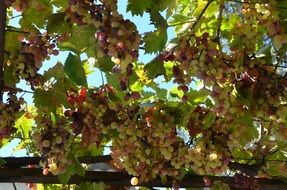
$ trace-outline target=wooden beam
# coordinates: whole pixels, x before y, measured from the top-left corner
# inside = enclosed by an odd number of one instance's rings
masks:
[[[6,163],[3,166],[11,168],[15,168],[23,166],[32,165],[38,165],[40,161],[43,158],[39,157],[2,157],[1,159],[5,160]],[[111,161],[112,159],[110,155],[105,155],[101,156],[96,156],[92,157],[90,156],[84,157],[80,157],[78,158],[81,163],[90,164],[99,163],[103,163]]]
[[[0,183],[18,182],[21,183],[37,183],[52,184],[56,184],[60,183],[57,176],[50,174],[46,176],[43,176],[42,169],[36,168],[0,168]],[[131,176],[125,173],[117,172],[91,171],[87,171],[85,177],[83,177],[76,175],[72,176],[68,184],[78,184],[85,181],[96,182],[103,182],[110,185],[123,186],[130,186],[130,179],[134,176]],[[259,190],[270,190],[287,189],[287,184],[279,179],[266,179],[258,178],[257,180],[260,186]],[[205,187],[203,179],[206,176],[192,175],[186,175],[180,183],[180,187],[187,188],[194,188]],[[163,184],[161,180],[158,178],[145,183],[140,183],[139,186],[154,187],[172,187],[172,180],[168,179],[166,184]],[[223,177],[209,176],[211,181],[221,180],[225,183],[229,184],[232,189],[236,189],[234,182],[234,177]]]
[[[5,47],[5,37],[6,19],[6,12],[7,14],[6,6],[4,2],[4,0],[1,0],[0,3],[0,104],[3,100],[3,95],[4,77],[4,65]]]

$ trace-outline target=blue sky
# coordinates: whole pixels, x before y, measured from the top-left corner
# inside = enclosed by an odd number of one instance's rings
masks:
[[[138,16],[132,16],[131,13],[126,13],[126,10],[127,0],[120,0],[120,3],[118,3],[120,13],[123,14],[125,19],[129,19],[137,25],[138,30],[140,34],[144,34],[145,32],[152,31],[154,30],[154,26],[149,24],[150,23],[150,19],[148,14],[144,14],[142,17]],[[25,150],[22,150],[14,152],[13,149],[17,146],[20,141],[19,139],[15,139],[9,144],[5,146],[0,149],[0,156],[4,157],[7,156],[25,156],[26,152]],[[54,65],[59,61],[63,63],[68,55],[68,52],[62,52],[56,57],[51,57],[51,59],[43,64],[45,66],[39,72],[43,72],[48,69]],[[92,74],[88,76],[88,84],[92,86],[99,86],[102,84],[100,71],[96,70],[94,70],[96,71]],[[144,50],[140,50],[139,59],[140,62],[146,63],[153,59],[155,55],[153,54],[144,54]],[[33,103],[32,94],[26,94],[22,97],[24,97],[28,104],[29,104]],[[21,81],[23,82],[19,83],[18,87],[25,90],[30,90],[25,81]],[[169,28],[168,31],[168,39],[172,39],[175,35],[173,28]],[[19,18],[15,19],[13,19],[10,23],[10,25],[17,27]],[[20,13],[15,12],[15,15],[18,15]],[[86,59],[84,56],[81,58]]]

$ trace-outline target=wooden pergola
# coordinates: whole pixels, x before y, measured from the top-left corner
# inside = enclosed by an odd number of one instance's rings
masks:
[[[0,169],[0,183],[32,183],[55,184],[60,184],[59,180],[57,176],[50,174],[45,177],[42,173],[42,169],[38,167],[34,168],[27,168],[28,165],[37,165],[41,159],[40,157],[7,157],[3,158],[6,162]],[[127,173],[116,171],[111,172],[109,171],[86,171],[85,175],[84,177],[76,175],[72,176],[68,183],[69,184],[78,184],[82,182],[103,182],[107,184],[120,187],[127,186],[131,186],[130,181],[133,176],[128,175]],[[207,187],[204,180],[207,176],[212,182],[219,180],[229,185],[231,189],[237,189],[235,181],[235,177],[231,176],[209,176],[193,175],[189,174],[184,177],[180,183],[180,187],[185,188],[194,188]],[[287,184],[282,179],[278,178],[274,179],[262,178],[258,178],[254,177],[258,182],[260,190],[272,190],[287,189]],[[104,163],[109,163],[112,159],[110,155],[104,155],[106,156],[86,157],[82,157],[78,158],[81,163],[89,164]],[[166,184],[162,183],[161,179],[159,178],[153,180],[146,183],[140,183],[139,186],[152,187],[172,187],[172,179],[168,179]],[[252,164],[251,166],[235,163],[231,163],[230,166],[234,168],[239,167],[246,167],[245,170],[252,168]]]

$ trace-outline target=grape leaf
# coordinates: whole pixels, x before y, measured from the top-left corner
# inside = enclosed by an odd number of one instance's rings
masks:
[[[143,38],[145,51],[147,53],[153,53],[157,52],[161,50],[165,47],[167,39],[167,33],[166,29],[162,28],[159,28],[159,29],[153,32],[147,32]]]
[[[2,158],[0,158],[0,166],[5,164],[7,162]]]
[[[137,91],[137,92],[142,90],[144,86],[144,84],[142,82],[138,81],[136,81],[136,82],[130,85],[130,89],[133,91]]]
[[[147,75],[149,79],[153,79],[161,75],[164,75],[166,71],[164,65],[163,60],[162,62],[159,58],[155,58],[155,59],[151,61],[145,65],[145,69],[147,73]]]
[[[203,120],[204,128],[204,129],[208,129],[212,124],[214,121],[216,117],[216,114],[213,112],[209,112],[205,117]]]
[[[184,94],[185,93],[181,90],[179,90],[176,86],[172,88],[171,89],[169,92],[170,96],[175,97],[177,97],[182,98]]]
[[[87,79],[86,77],[84,68],[79,56],[69,53],[69,54],[65,62],[64,69],[65,72],[70,79],[77,84],[83,86],[87,87]]]
[[[65,89],[66,89],[64,85],[59,81],[57,81],[51,89],[47,90],[39,88],[35,89],[35,91],[34,96],[33,96],[36,107],[44,109],[42,108],[44,108],[54,113],[56,113],[58,107],[61,107],[62,105],[67,106],[67,95]]]
[[[64,173],[60,173],[58,176],[59,180],[61,184],[67,184],[69,181],[74,172],[75,168],[74,170],[74,166],[75,165],[72,164],[68,165]]]
[[[167,8],[172,4],[174,0],[152,0],[152,8],[155,10],[159,11],[163,11]]]
[[[43,81],[47,81],[52,78],[56,79],[56,80],[60,79],[65,78],[65,75],[63,75],[64,71],[64,65],[62,63],[58,62],[55,66],[49,69],[45,72],[44,73],[43,77]]]
[[[45,108],[55,113],[56,111],[55,103],[54,98],[55,98],[54,95],[51,90],[45,90],[38,88],[40,89],[35,89],[35,92],[33,98],[34,98],[34,102],[36,106],[36,107],[41,108]]]
[[[138,15],[142,16],[143,14],[146,10],[151,8],[152,4],[152,0],[129,0],[128,2],[127,9],[127,13],[129,10],[132,14],[133,15]]]
[[[50,15],[47,19],[47,33],[56,33],[69,32],[71,29],[71,25],[68,24],[65,20],[65,15],[67,15],[63,12],[58,12],[60,13],[55,13]]]
[[[15,128],[16,128],[22,132],[22,136],[25,138],[29,138],[29,133],[31,129],[33,124],[33,120],[26,117],[25,114],[23,115],[18,119],[17,120],[15,123]]]
[[[50,3],[46,3],[43,1],[39,1],[35,3],[32,3],[30,7],[27,10],[26,8],[22,14],[22,17],[19,22],[22,28],[28,27],[29,28],[33,27],[35,24],[37,27],[38,28],[43,28],[47,17],[52,14],[52,6]]]
[[[71,155],[72,160],[74,165],[75,173],[79,175],[80,176],[85,176],[85,170],[84,168],[79,161],[74,155]]]
[[[86,50],[89,55],[91,54],[91,49],[95,50],[97,45],[95,35],[96,31],[94,28],[87,26],[74,26],[72,29],[71,33],[71,37],[67,40],[65,42],[61,43],[58,45],[61,49],[65,50],[71,50],[76,53],[79,54],[78,52],[86,52]]]

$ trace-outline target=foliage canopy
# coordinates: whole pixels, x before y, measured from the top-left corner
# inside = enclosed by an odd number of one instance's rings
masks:
[[[110,151],[113,158],[113,167],[138,177],[140,182],[160,177],[164,183],[168,177],[173,177],[175,188],[185,174],[213,175],[242,174],[252,177],[287,177],[286,153],[287,133],[286,123],[287,95],[286,53],[287,47],[287,2],[283,0],[143,0],[128,0],[126,11],[135,16],[149,14],[154,30],[143,34],[138,33],[136,25],[118,12],[116,0],[52,0],[4,0],[7,7],[7,16],[5,42],[5,52],[0,52],[4,57],[4,84],[1,92],[8,96],[7,100],[0,104],[0,137],[2,147],[15,138],[23,139],[19,148],[24,148],[29,153],[44,158],[40,163],[44,175],[51,173],[58,176],[63,183],[67,182],[72,174],[85,175],[85,170],[76,157],[89,155],[93,156],[103,154],[104,146],[111,145]],[[94,72],[95,68],[100,70],[103,78],[101,87],[92,87],[87,81],[87,76]],[[50,67],[45,65],[52,56],[57,56],[62,51],[69,51],[67,59]],[[155,53],[154,59],[145,65],[139,58],[139,50],[147,54]],[[245,183],[237,182],[242,186],[257,189],[256,181],[241,178]],[[23,93],[33,93],[33,105],[27,105],[22,97]],[[169,42],[167,29],[171,27],[175,29],[176,37]],[[20,89],[18,84],[24,80],[31,89],[29,92]],[[11,26],[11,21],[20,13],[19,27]],[[214,189],[229,188],[220,182],[215,182]],[[81,184],[83,189],[94,189],[95,184]],[[49,69],[44,72],[40,72],[43,67]]]

